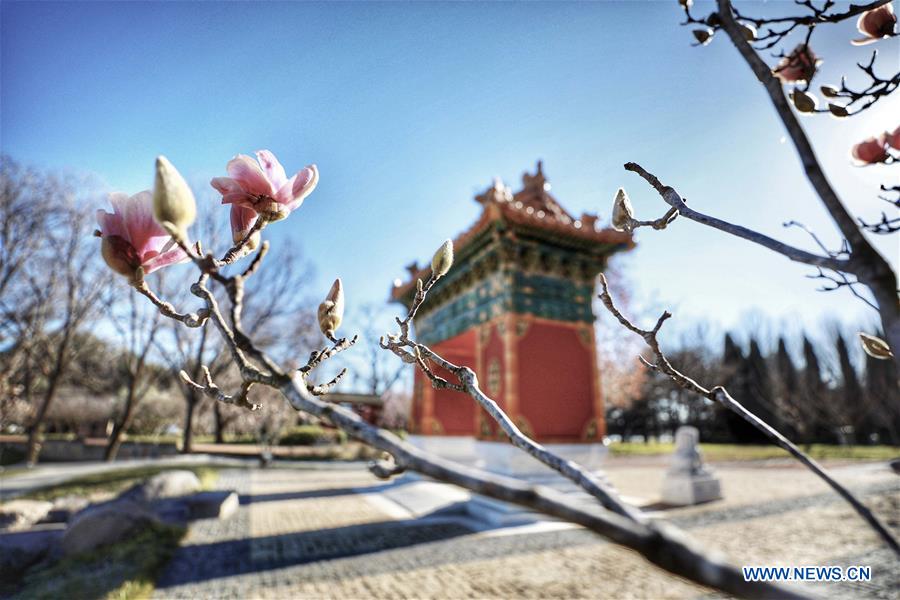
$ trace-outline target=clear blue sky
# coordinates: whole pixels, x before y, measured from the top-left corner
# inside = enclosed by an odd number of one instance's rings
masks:
[[[516,188],[521,172],[542,158],[555,195],[572,213],[597,212],[606,220],[617,186],[626,186],[641,217],[657,217],[665,207],[643,181],[621,169],[625,161],[636,160],[675,187],[696,207],[810,248],[802,231],[781,229],[781,222],[798,217],[835,243],[833,230],[803,176],[797,159],[762,90],[731,45],[719,38],[706,48],[694,48],[675,0],[650,3],[192,3],[2,2],[2,149],[21,161],[39,166],[94,174],[111,188],[133,193],[151,186],[154,156],[165,153],[194,185],[201,201],[215,201],[208,183],[234,154],[271,148],[291,173],[311,161],[320,167],[320,185],[297,214],[267,230],[275,242],[286,235],[297,239],[318,268],[314,286],[323,296],[335,275],[344,278],[349,304],[382,301],[407,262],[426,259],[441,242],[469,225],[479,212],[471,197],[498,175]],[[810,269],[693,223],[681,221],[666,232],[639,231],[637,248],[627,260],[629,276],[644,303],[673,307],[681,322],[707,316],[725,326],[739,324],[749,311],[789,321],[815,323],[825,314],[852,320],[875,317],[846,293],[821,294],[803,277]],[[848,204],[875,219],[882,209],[874,188],[896,172],[889,167],[855,168],[848,163],[849,143],[897,124],[900,102],[896,96],[861,117],[841,122],[825,117],[804,119],[833,182]],[[849,23],[818,32],[813,44],[826,59],[821,83],[831,82],[869,51],[849,46],[855,25]],[[898,39],[881,42],[885,70],[898,67]],[[883,253],[898,261],[897,236],[879,240]],[[713,7],[699,2],[698,15]]]

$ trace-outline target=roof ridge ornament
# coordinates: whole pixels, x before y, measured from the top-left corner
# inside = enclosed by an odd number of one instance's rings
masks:
[[[475,200],[484,206],[493,203],[510,202],[514,198],[510,188],[506,186],[501,177],[497,176],[493,178],[492,185],[487,188],[483,193],[476,196]]]
[[[533,175],[526,171],[523,173],[522,178],[523,191],[535,188],[540,191],[543,192],[549,191],[550,187],[543,172],[543,161],[539,159],[537,162],[535,174]]]

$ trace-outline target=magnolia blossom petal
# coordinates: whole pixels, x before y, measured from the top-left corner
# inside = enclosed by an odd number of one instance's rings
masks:
[[[897,19],[894,13],[892,4],[888,3],[872,10],[864,12],[859,18],[857,22],[857,29],[866,37],[868,42],[892,36],[894,34],[894,30]],[[862,39],[854,42],[862,42]]]
[[[240,184],[235,180],[229,177],[215,177],[210,182],[211,186],[224,195],[229,193],[240,192],[242,191]]]
[[[187,254],[181,248],[177,246],[161,254],[157,254],[151,258],[142,261],[142,266],[145,274],[151,273],[163,267],[175,264],[186,262],[190,260]]]
[[[873,164],[883,162],[888,158],[886,146],[887,141],[884,135],[881,136],[869,138],[853,146],[850,153],[857,163],[861,165]]]
[[[821,61],[816,56],[810,47],[804,44],[799,44],[790,54],[782,59],[773,71],[773,74],[784,83],[797,83],[810,81],[815,74],[817,68]]]
[[[274,199],[279,203],[288,206],[293,202],[294,198],[293,189],[294,183],[299,174],[295,174],[280,187],[276,193]]]
[[[177,247],[163,252],[170,237],[153,218],[153,196],[148,190],[131,196],[120,193],[111,194],[109,198],[114,210],[112,214],[102,210],[97,210],[97,218],[103,240],[101,251],[106,262],[116,272],[131,277],[135,269],[142,267],[145,274],[165,266],[188,259],[184,251]]]
[[[257,158],[271,186],[273,191],[279,190],[287,180],[285,169],[271,151],[267,150],[260,150],[256,152]]]
[[[299,171],[293,178],[292,191],[293,198],[287,206],[292,210],[299,208],[305,198],[314,190],[318,183],[319,177],[317,166],[313,164]]]
[[[254,206],[254,201],[255,197],[245,192],[234,192],[223,195],[221,204],[234,204],[244,206],[251,208]]]
[[[884,137],[886,141],[889,146],[896,150],[900,150],[900,125],[892,132],[885,132]]]
[[[153,214],[153,195],[148,191],[143,191],[131,197],[124,206],[123,219],[128,232],[128,239],[139,255],[143,256],[150,251],[158,250],[159,246],[153,238],[167,238],[168,236],[165,231],[155,220]]]
[[[231,210],[230,216],[233,239],[237,241],[244,238],[253,226],[258,218],[256,211],[251,208],[249,208],[233,204]]]
[[[101,232],[101,236],[116,236],[127,240],[127,231],[120,215],[113,213],[109,213],[102,209],[98,209],[96,213],[98,225]]]
[[[238,155],[228,163],[226,169],[229,174],[240,186],[246,192],[253,195],[273,195],[275,191],[273,187],[257,163],[251,157],[244,155]]]

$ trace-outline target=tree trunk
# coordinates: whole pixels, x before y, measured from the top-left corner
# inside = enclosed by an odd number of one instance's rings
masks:
[[[215,439],[215,444],[224,444],[224,437],[225,419],[221,411],[220,404],[215,401],[214,406]]]
[[[189,391],[186,406],[186,412],[181,451],[184,454],[190,454],[193,450],[192,445],[194,413],[197,402],[197,398],[193,391]]]
[[[48,379],[48,386],[44,394],[42,403],[29,429],[26,453],[26,465],[33,466],[37,463],[41,449],[41,440],[44,427],[44,422],[50,406],[55,398],[59,382],[67,365],[67,359],[68,347],[71,336],[71,332],[67,324],[61,341],[53,370]]]
[[[132,379],[127,395],[125,409],[122,418],[115,424],[104,453],[104,461],[111,462],[115,460],[122,444],[124,432],[129,428],[133,419],[137,403],[135,400],[135,384]]]

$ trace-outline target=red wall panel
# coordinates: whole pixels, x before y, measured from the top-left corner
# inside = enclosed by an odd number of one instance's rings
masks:
[[[519,412],[527,421],[537,438],[577,441],[593,414],[592,356],[574,328],[543,323],[531,323],[523,337],[518,339],[519,374],[518,385],[518,400]]]

